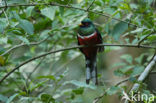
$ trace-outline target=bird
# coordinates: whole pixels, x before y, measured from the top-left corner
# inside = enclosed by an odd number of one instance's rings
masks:
[[[98,78],[97,69],[97,65],[96,61],[97,55],[98,52],[102,52],[104,51],[104,47],[102,46],[93,46],[97,44],[102,44],[103,42],[103,41],[102,37],[100,33],[91,20],[92,19],[86,18],[84,18],[79,25],[77,31],[78,32],[77,35],[78,45],[86,45],[89,47],[79,48],[82,53],[84,54],[86,63],[86,84],[89,84],[91,79],[92,79],[93,83],[96,85],[98,85]]]

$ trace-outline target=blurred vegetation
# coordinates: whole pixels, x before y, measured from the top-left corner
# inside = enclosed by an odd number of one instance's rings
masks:
[[[84,9],[86,10],[90,5],[94,1],[93,5],[91,5],[90,10],[111,16],[109,18],[105,16],[99,15],[93,12],[86,12],[82,10],[64,7],[46,5],[24,6],[7,7],[6,9],[0,8],[1,12],[0,19],[0,79],[1,79],[14,68],[25,61],[36,56],[52,50],[56,50],[77,45],[76,29],[81,20],[86,17],[89,16],[95,24],[101,33],[105,43],[114,44],[137,44],[148,35],[150,35],[140,44],[151,46],[156,44],[156,36],[155,32],[156,26],[156,14],[155,9],[156,5],[155,0],[83,0],[6,0],[7,5],[29,4],[34,3],[55,3]],[[98,103],[119,103],[124,89],[127,93],[130,88],[130,84],[135,84],[137,78],[133,76],[141,73],[147,65],[154,53],[153,49],[110,47],[105,47],[105,52],[98,54],[98,69],[100,84],[96,86],[92,84],[88,85],[85,84],[85,59],[78,49],[73,49],[52,54],[33,61],[21,67],[12,74],[0,84],[0,102],[5,103],[92,103],[95,98],[106,92],[106,95]],[[148,90],[149,83],[141,83],[140,91],[147,93],[154,93],[156,89]],[[129,85],[114,86],[117,82],[121,81],[124,77],[129,77]],[[5,5],[4,0],[0,4],[1,5]],[[112,18],[121,19],[119,21]],[[121,20],[127,21],[126,22],[120,21]],[[11,49],[12,51],[6,52]],[[129,23],[135,24],[133,25],[127,23]]]

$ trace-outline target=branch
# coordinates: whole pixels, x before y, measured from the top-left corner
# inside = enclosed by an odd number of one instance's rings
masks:
[[[113,86],[117,86],[116,87],[120,85],[121,85],[121,84],[126,82],[129,81],[129,77],[125,79],[120,81]],[[93,103],[97,103],[106,93],[105,91],[101,96],[95,98],[93,102]],[[150,61],[151,61],[150,63],[153,61],[152,60],[155,60],[155,64],[156,63],[156,56],[154,55]],[[143,73],[135,75],[133,77],[141,76]],[[150,72],[152,73],[156,73],[155,70],[154,72]],[[125,101],[125,103],[128,103],[128,101]],[[147,65],[146,69],[148,67]],[[154,64],[153,63],[153,65],[154,65]],[[151,70],[150,69],[150,71],[151,71]],[[109,88],[108,87],[108,89],[109,89]],[[154,59],[154,58],[155,58],[155,59]],[[150,65],[150,64],[149,64],[149,65]]]
[[[117,86],[121,85],[121,84],[126,82],[129,81],[129,77],[125,79],[120,81],[119,82],[114,85]],[[154,71],[149,74],[156,74],[156,71]],[[134,76],[133,77],[141,76],[140,75],[142,74],[138,74]]]
[[[126,82],[129,81],[129,77],[125,79],[120,81],[119,82],[114,85],[117,86],[121,85],[121,84]],[[132,77],[136,77],[140,75],[141,74],[138,74],[136,75]]]
[[[151,61],[147,66],[143,72],[142,72],[137,81],[139,82],[143,82],[148,75],[149,75],[152,70],[152,68],[156,63],[156,54],[154,54],[154,56]],[[135,83],[130,91],[131,92],[132,91],[137,92],[140,86],[140,84],[139,83]],[[126,99],[124,103],[128,103],[128,99],[127,101]]]
[[[67,5],[65,5],[54,3],[33,3],[31,4],[15,4],[7,5],[7,7],[12,7],[25,6],[32,6],[41,5],[45,5],[56,6],[63,7],[67,8],[80,10],[85,12],[89,12],[100,15],[104,16],[108,18],[111,18],[118,21],[122,21],[122,22],[126,23],[135,27],[137,27],[137,25],[133,24],[123,20],[112,17],[112,15],[105,14],[98,11],[92,10],[88,10],[81,8],[71,6]],[[5,8],[5,6],[0,6],[0,8]]]
[[[47,40],[51,35],[52,38],[53,34],[49,34],[46,38],[38,42],[36,42],[28,44],[20,44],[13,47],[8,50],[2,54],[0,56],[3,56],[7,54],[15,49],[19,48],[20,47],[24,46],[37,45],[42,43]],[[62,26],[60,29],[60,30],[66,27],[70,26],[72,25],[64,25],[66,26]]]
[[[127,82],[128,80],[129,82],[129,77],[125,79],[120,81],[114,85],[116,87],[122,84],[123,83]],[[95,98],[93,102],[93,103],[97,103],[106,93],[105,91],[102,95],[101,93],[101,96]],[[136,77],[140,75],[140,74],[136,75],[133,77]],[[108,89],[109,89],[109,88],[108,87]]]
[[[128,82],[129,81],[129,77],[125,79],[120,81],[114,85],[116,87],[122,84],[123,83]],[[93,103],[97,103],[106,93],[105,91],[101,96],[95,98],[93,102]],[[133,77],[136,77],[140,75],[142,74],[138,74]],[[156,72],[151,72],[152,75],[154,73],[155,75]]]
[[[149,43],[145,43],[142,45],[149,45],[156,44],[156,40],[154,41],[153,41]]]
[[[143,82],[148,75],[152,69],[152,68],[156,63],[156,55],[155,55],[152,61],[148,64],[143,73],[139,76],[138,81],[139,82]],[[139,89],[140,85],[139,83],[135,83],[132,88],[131,91],[137,91]]]
[[[66,48],[53,51],[47,52],[38,56],[36,56],[28,60],[27,60],[16,67],[9,72],[0,80],[0,84],[11,74],[16,70],[23,66],[24,65],[32,61],[40,58],[51,54],[54,53],[63,51],[68,50],[79,48],[89,47],[90,46],[82,45],[81,46],[77,46],[71,47]],[[91,47],[100,46],[113,46],[128,47],[133,47],[138,48],[138,45],[133,45],[125,44],[127,45],[117,44],[98,44]],[[152,46],[150,46],[140,45],[140,49],[141,48],[156,49],[156,47]]]
[[[15,46],[7,50],[7,51],[0,55],[1,56],[3,56],[7,54],[15,49],[16,49],[23,46],[36,45],[40,44],[45,41],[50,37],[48,35],[48,37],[38,42],[36,42],[28,44],[23,44],[23,43]]]

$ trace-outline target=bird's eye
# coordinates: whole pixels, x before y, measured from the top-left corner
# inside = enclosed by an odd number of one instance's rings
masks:
[[[88,24],[90,23],[85,23],[86,26],[90,25]]]

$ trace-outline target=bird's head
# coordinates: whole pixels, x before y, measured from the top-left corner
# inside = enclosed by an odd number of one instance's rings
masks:
[[[79,25],[81,27],[88,27],[93,25],[92,21],[88,18],[84,18],[86,19],[83,19]]]
[[[95,33],[95,27],[91,20],[88,18],[84,18],[86,19],[83,19],[79,25],[78,32],[79,34],[84,36],[87,35],[85,36],[92,34],[94,31]]]

